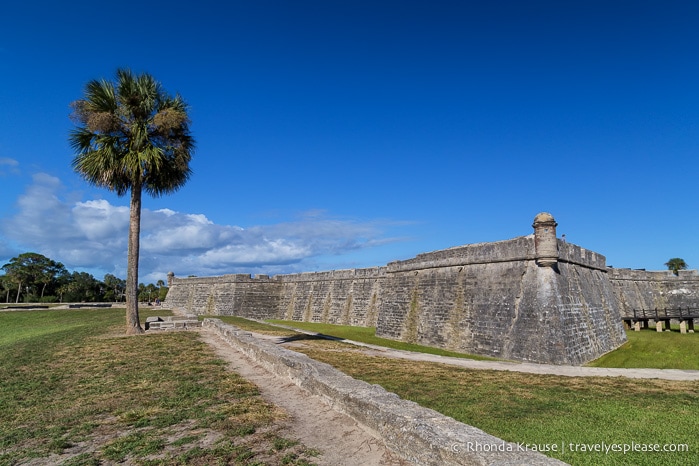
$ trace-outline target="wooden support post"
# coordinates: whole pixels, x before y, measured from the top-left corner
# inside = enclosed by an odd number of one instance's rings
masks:
[[[668,319],[669,320],[665,320],[665,331],[671,331],[671,321]]]
[[[690,318],[688,321],[688,332],[690,333],[694,333],[694,319],[690,317]]]

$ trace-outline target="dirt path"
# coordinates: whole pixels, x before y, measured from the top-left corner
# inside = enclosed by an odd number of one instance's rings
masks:
[[[579,366],[561,366],[542,364],[509,362],[503,361],[483,361],[411,352],[382,348],[364,349],[363,354],[392,358],[441,363],[471,369],[521,372],[535,374],[556,375],[570,377],[623,377],[637,379],[658,379],[680,381],[694,381],[699,380],[699,371],[695,370],[663,369],[646,369],[642,368],[634,369],[606,368]]]
[[[389,451],[377,434],[360,425],[350,417],[334,410],[319,398],[310,394],[293,383],[270,373],[238,351],[232,346],[213,332],[203,329],[201,333],[201,339],[214,348],[217,355],[229,363],[230,369],[258,386],[264,398],[287,411],[290,418],[287,424],[287,437],[297,439],[309,448],[316,448],[324,453],[313,461],[319,465],[339,466],[370,465],[409,465]]]

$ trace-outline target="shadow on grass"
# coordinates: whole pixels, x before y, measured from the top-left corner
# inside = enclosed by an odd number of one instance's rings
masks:
[[[287,337],[280,338],[278,343],[280,344],[304,340],[323,340],[342,341],[346,341],[346,339],[323,334],[319,333],[315,334],[308,334],[301,333]]]

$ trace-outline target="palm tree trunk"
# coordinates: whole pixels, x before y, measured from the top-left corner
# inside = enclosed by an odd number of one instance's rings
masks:
[[[137,334],[145,332],[140,325],[138,311],[138,278],[140,227],[140,223],[142,200],[142,190],[140,182],[135,184],[131,187],[130,220],[127,261],[126,296],[126,334]]]
[[[16,303],[19,303],[19,299],[21,290],[21,284],[22,284],[21,280],[20,280],[18,285],[16,299]]]

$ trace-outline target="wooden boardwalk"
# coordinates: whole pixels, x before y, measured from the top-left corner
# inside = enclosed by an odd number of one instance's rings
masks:
[[[662,332],[663,330],[670,331],[672,319],[680,322],[680,333],[694,333],[694,319],[699,320],[699,308],[678,308],[674,309],[633,310],[633,316],[625,316],[622,318],[627,328],[632,328],[636,331],[640,331],[641,327],[648,328],[651,320],[655,321],[657,331]]]

